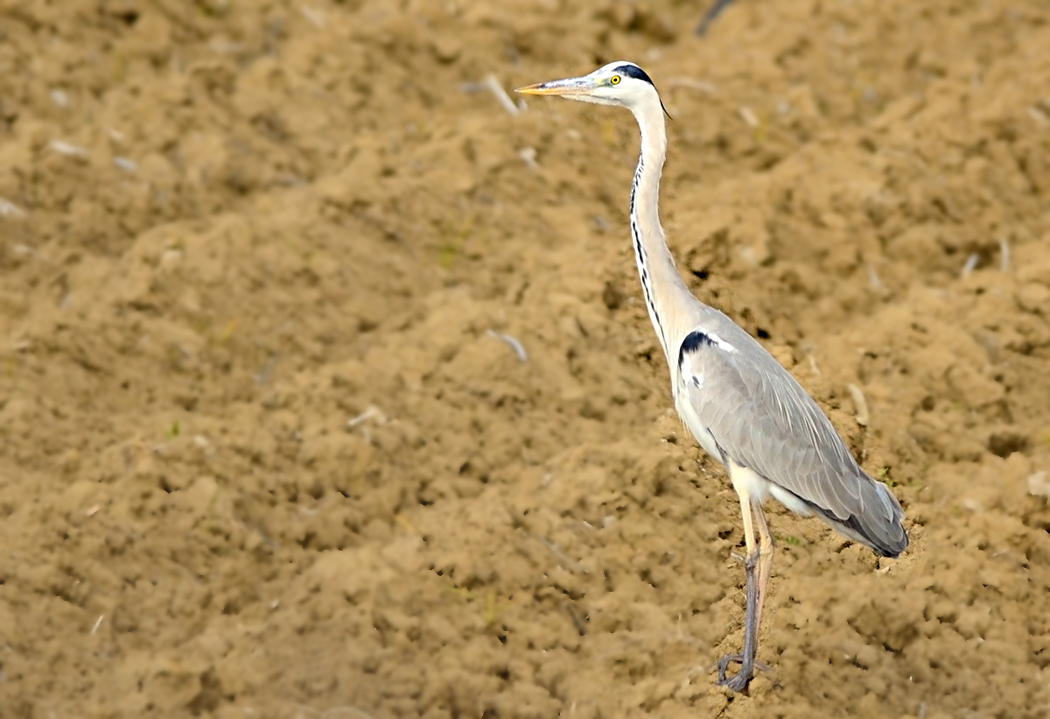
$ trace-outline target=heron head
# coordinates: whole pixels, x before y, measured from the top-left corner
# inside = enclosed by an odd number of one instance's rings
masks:
[[[600,104],[633,108],[654,97],[659,101],[653,82],[640,66],[624,61],[616,61],[608,64],[585,76],[570,78],[531,85],[516,89],[519,93],[537,95],[557,95],[569,99]]]

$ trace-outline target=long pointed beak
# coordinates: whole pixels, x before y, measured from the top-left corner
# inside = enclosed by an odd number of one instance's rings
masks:
[[[539,95],[557,95],[561,96],[584,95],[592,94],[596,87],[593,80],[586,76],[570,78],[535,84],[519,88],[514,91],[522,94]]]

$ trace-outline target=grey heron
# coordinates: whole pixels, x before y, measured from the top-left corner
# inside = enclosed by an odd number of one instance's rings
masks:
[[[667,147],[663,105],[652,80],[637,64],[618,60],[584,76],[525,86],[517,92],[534,95],[556,95],[574,100],[624,107],[633,112],[641,133],[640,154],[630,193],[630,233],[646,308],[668,363],[675,406],[682,421],[708,455],[722,463],[740,500],[745,544],[745,615],[743,652],[724,656],[718,664],[718,683],[734,691],[744,691],[754,675],[761,613],[771,571],[774,543],[762,510],[762,502],[770,496],[802,516],[816,515],[844,535],[884,557],[897,557],[908,545],[901,506],[886,486],[867,475],[858,465],[824,413],[799,384],[750,334],[721,312],[695,299],[678,272],[658,217],[659,185]],[[725,672],[730,663],[740,663],[740,670],[728,679]]]

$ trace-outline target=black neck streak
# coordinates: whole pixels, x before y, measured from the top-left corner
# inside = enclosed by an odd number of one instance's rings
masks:
[[[652,320],[656,327],[658,336],[662,345],[664,336],[662,324],[653,296],[653,290],[647,260],[647,256],[642,243],[641,234],[636,213],[636,195],[638,186],[644,171],[644,160],[640,155],[632,186],[630,200],[630,227],[644,298]]]

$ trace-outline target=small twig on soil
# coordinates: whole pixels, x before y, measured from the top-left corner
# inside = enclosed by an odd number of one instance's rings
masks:
[[[535,149],[531,147],[525,147],[519,151],[519,155],[530,169],[536,169],[539,167],[536,161],[536,156],[537,154]]]
[[[1047,471],[1039,471],[1030,475],[1027,480],[1028,490],[1029,494],[1033,496],[1044,496],[1050,498],[1050,482],[1047,481]]]
[[[681,628],[682,616],[679,612],[675,625],[675,630],[674,634],[664,633],[662,636],[663,639],[685,644],[693,647],[697,649],[706,649],[706,645],[698,640],[685,634]]]
[[[1001,257],[1000,268],[1003,273],[1009,272],[1010,266],[1010,253],[1009,244],[1006,239],[1000,239],[1000,251]]]
[[[544,537],[532,535],[526,532],[522,532],[525,536],[535,539],[542,544],[557,558],[564,568],[573,573],[577,573],[588,574],[588,571],[577,562],[568,557],[558,546],[548,539]]]
[[[510,346],[517,356],[519,360],[523,363],[527,362],[527,354],[522,344],[515,338],[509,335],[498,333],[493,330],[489,329],[487,334],[491,337],[501,340]]]
[[[87,153],[86,149],[60,140],[55,140],[48,144],[50,149],[61,154],[69,156],[76,156],[81,157],[86,155]]]
[[[268,359],[262,370],[258,374],[254,374],[253,378],[256,384],[260,385],[264,384],[267,380],[277,362],[280,353],[273,353]]]
[[[247,47],[241,43],[219,40],[213,40],[209,42],[209,47],[215,52],[221,54],[238,54],[244,52]]]
[[[26,211],[6,199],[0,198],[0,216],[13,216],[18,217],[26,215]]]
[[[1038,107],[1034,106],[1030,106],[1026,109],[1028,113],[1033,120],[1043,128],[1050,126],[1050,117]]]
[[[374,417],[377,423],[382,424],[386,422],[386,417],[380,409],[371,404],[362,414],[348,420],[348,428],[352,429]]]
[[[731,4],[732,0],[716,0],[704,15],[695,30],[695,34],[699,36],[704,36],[707,30],[710,26],[728,5]]]
[[[811,372],[816,376],[820,376],[821,372],[814,356],[811,354],[807,356]]]
[[[95,635],[104,618],[104,615],[100,615],[90,631],[90,635]]]
[[[750,108],[744,106],[739,108],[738,112],[742,120],[751,128],[758,128],[761,123]]]
[[[510,115],[518,115],[525,107],[524,102],[516,105],[503,88],[494,74],[489,74],[483,82],[469,83],[465,83],[461,86],[464,92],[470,93],[485,92],[491,93]]]
[[[875,291],[881,293],[885,293],[885,288],[880,279],[873,266],[869,264],[867,267],[870,283]]]
[[[978,255],[975,253],[970,255],[959,276],[963,279],[967,278],[972,273],[978,262]]]
[[[867,426],[869,419],[869,412],[865,397],[861,389],[856,385],[850,383],[846,385],[849,392],[855,409],[855,418],[858,425],[863,426]]]
[[[369,419],[370,418],[375,415],[378,410],[374,407],[369,407],[366,411],[359,415],[348,420],[348,427],[353,428]]]
[[[520,110],[503,88],[494,74],[489,74],[484,81],[485,86],[510,115],[520,115]]]
[[[299,8],[301,14],[306,20],[319,29],[324,28],[326,22],[324,14],[320,11],[307,5],[301,5]]]
[[[580,636],[585,636],[587,627],[585,621],[577,613],[571,600],[567,599],[563,599],[562,605],[572,620]]]
[[[279,551],[282,547],[274,540],[259,526],[250,522],[242,522],[235,517],[232,519],[236,524],[252,532],[261,539],[264,544],[275,551]]]

